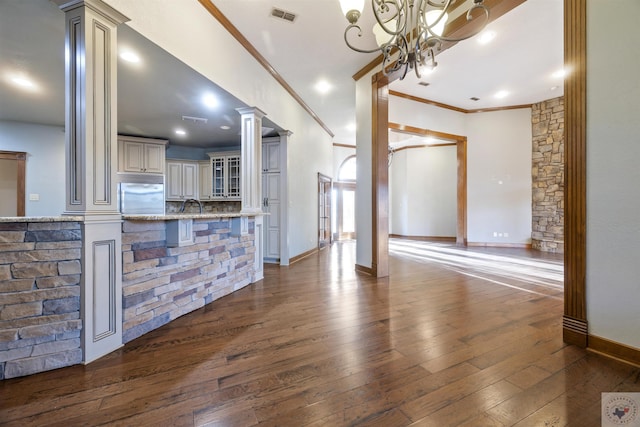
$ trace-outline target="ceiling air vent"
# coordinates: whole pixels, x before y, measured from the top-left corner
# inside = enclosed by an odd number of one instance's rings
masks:
[[[422,86],[426,86],[425,87],[430,85],[430,83],[422,81],[421,80],[418,84]]]
[[[281,9],[273,7],[271,11],[271,16],[277,18],[293,23],[298,15],[296,15],[290,12],[285,11]]]
[[[478,101],[480,99],[476,97],[471,97],[470,100],[474,101]]]

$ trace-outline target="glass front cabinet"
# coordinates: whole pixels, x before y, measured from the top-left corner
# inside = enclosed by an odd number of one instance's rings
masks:
[[[208,153],[211,163],[211,173],[212,177],[211,200],[240,200],[241,196],[241,190],[240,181],[241,177],[240,164],[240,152],[220,152],[218,153]]]

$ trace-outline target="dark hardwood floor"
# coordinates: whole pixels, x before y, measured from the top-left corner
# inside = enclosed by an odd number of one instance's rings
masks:
[[[152,426],[347,426],[351,425],[384,426],[600,426],[600,392],[640,391],[640,370],[563,343],[561,337],[562,298],[560,257],[521,250],[457,249],[452,245],[391,241],[390,279],[376,279],[354,273],[354,243],[336,244],[287,268],[265,266],[265,279],[139,338],[115,352],[87,366],[78,366],[0,382],[0,424],[13,426],[46,425],[75,426],[97,425]]]

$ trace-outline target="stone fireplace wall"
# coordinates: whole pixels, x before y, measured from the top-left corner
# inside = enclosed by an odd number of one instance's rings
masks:
[[[542,251],[564,253],[564,166],[565,162],[564,153],[564,98],[560,97],[537,103],[532,106],[532,210],[532,248]]]

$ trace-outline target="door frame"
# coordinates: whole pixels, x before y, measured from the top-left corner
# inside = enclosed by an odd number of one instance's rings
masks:
[[[319,172],[318,175],[318,210],[317,208],[318,216],[318,248],[321,249],[332,244],[331,213],[332,206],[331,205],[333,181],[332,178]],[[321,224],[324,219],[325,223],[325,234],[328,235],[328,242],[321,239],[320,231],[322,230]],[[320,200],[322,196],[325,201],[325,211],[326,217],[321,216],[320,209]],[[329,204],[328,209],[326,205],[327,199]],[[328,192],[326,190],[328,184]]]
[[[438,139],[452,141],[451,143],[437,144],[433,146],[444,145],[456,145],[457,167],[457,207],[456,246],[467,246],[467,137],[465,136],[452,134],[404,125],[390,122],[388,128],[397,132],[426,137],[433,137]]]
[[[343,208],[344,204],[343,199],[344,190],[350,190],[355,192],[356,188],[356,181],[337,181],[333,183],[333,189],[336,190],[336,196],[334,201],[336,205],[335,213],[336,215],[336,230],[334,230],[334,234],[335,240],[342,240],[355,239],[356,235],[355,231],[345,233],[343,230]]]
[[[0,159],[12,160],[16,160],[17,170],[17,216],[21,217],[25,216],[25,207],[26,193],[25,186],[26,178],[25,180],[26,170],[26,152],[0,151]]]

